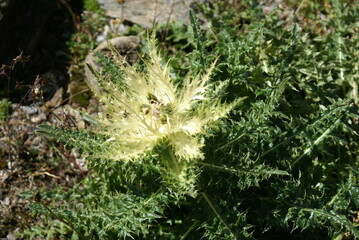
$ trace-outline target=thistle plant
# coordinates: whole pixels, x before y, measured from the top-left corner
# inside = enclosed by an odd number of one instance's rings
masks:
[[[162,58],[157,50],[155,38],[153,34],[148,40],[149,53],[148,59],[143,61],[147,71],[142,71],[131,65],[112,48],[113,58],[123,72],[122,80],[117,84],[104,78],[90,66],[88,66],[98,78],[100,91],[92,88],[100,102],[104,104],[104,112],[100,113],[96,119],[98,124],[97,133],[106,136],[108,140],[104,144],[105,151],[96,154],[104,158],[119,161],[135,161],[156,148],[164,163],[179,180],[183,180],[182,174],[187,168],[189,163],[203,159],[203,154],[201,150],[203,146],[201,135],[205,134],[209,124],[226,116],[239,100],[233,102],[229,104],[223,103],[213,95],[209,96],[209,85],[210,77],[215,65],[215,61],[203,75],[192,76],[190,73],[186,78],[182,86],[177,85],[170,71],[169,63],[162,64]]]
[[[37,203],[32,206],[32,213],[39,218],[45,216],[48,223],[28,230],[23,236],[72,239],[86,238],[91,239],[318,239],[334,240],[359,238],[359,183],[358,160],[359,148],[357,90],[354,83],[358,81],[358,23],[359,4],[329,0],[327,5],[314,1],[326,18],[317,18],[317,9],[313,9],[313,19],[324,26],[325,34],[301,21],[301,13],[305,6],[297,9],[298,21],[283,21],[281,8],[267,15],[258,1],[242,1],[236,10],[226,1],[213,1],[200,7],[211,23],[210,31],[202,31],[195,16],[191,13],[192,28],[170,24],[162,33],[173,59],[170,64],[163,61],[153,36],[149,38],[145,56],[141,64],[131,66],[112,48],[113,58],[101,56],[99,60],[103,67],[102,72],[97,72],[90,67],[98,80],[98,86],[92,86],[96,96],[102,103],[103,109],[92,122],[92,127],[86,130],[60,129],[50,126],[38,126],[37,131],[69,147],[80,149],[88,158],[90,173],[72,188],[41,192],[42,201],[53,213]],[[187,69],[191,69],[186,77],[182,78]],[[244,95],[247,99],[237,105]],[[25,198],[33,198],[33,192]]]

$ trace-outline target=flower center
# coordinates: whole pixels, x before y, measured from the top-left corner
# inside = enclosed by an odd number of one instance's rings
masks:
[[[172,113],[172,109],[171,104],[165,104],[161,101],[154,95],[150,93],[147,95],[148,104],[143,104],[141,107],[140,112],[144,115],[149,115],[162,124],[166,124],[168,116]]]

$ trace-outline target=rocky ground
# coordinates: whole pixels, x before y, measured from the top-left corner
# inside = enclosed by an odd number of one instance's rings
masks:
[[[26,106],[19,104],[12,104],[12,113],[7,120],[1,123],[0,151],[1,155],[0,186],[0,195],[1,203],[0,210],[3,217],[1,235],[10,239],[15,239],[14,234],[20,229],[35,223],[33,218],[27,214],[29,203],[18,195],[27,191],[37,191],[42,188],[49,190],[59,186],[66,188],[70,188],[74,183],[80,181],[86,174],[87,171],[85,159],[81,158],[76,149],[68,149],[64,146],[59,145],[55,145],[42,136],[37,135],[35,131],[37,125],[42,124],[53,125],[61,127],[69,127],[81,129],[85,128],[85,123],[81,118],[79,112],[75,110],[71,104],[66,104],[66,99],[62,99],[61,93],[64,89],[60,88],[49,102],[48,101],[41,105],[34,105]]]

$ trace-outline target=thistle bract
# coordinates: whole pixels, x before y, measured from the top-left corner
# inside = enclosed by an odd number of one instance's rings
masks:
[[[221,103],[218,99],[208,98],[208,83],[215,64],[213,63],[209,69],[201,76],[187,76],[181,88],[175,84],[168,63],[163,65],[161,57],[156,48],[154,37],[148,39],[149,49],[148,58],[144,62],[147,71],[141,71],[130,65],[113,50],[114,58],[123,72],[122,80],[125,90],[117,84],[102,78],[98,75],[101,92],[95,91],[100,101],[104,104],[105,111],[99,115],[97,120],[99,124],[98,132],[109,137],[105,144],[111,145],[106,152],[100,156],[115,160],[135,160],[145,153],[151,151],[156,145],[165,143],[173,152],[178,161],[188,161],[204,158],[201,149],[203,144],[199,136],[205,133],[205,126],[209,123],[226,116],[236,103],[226,104]]]

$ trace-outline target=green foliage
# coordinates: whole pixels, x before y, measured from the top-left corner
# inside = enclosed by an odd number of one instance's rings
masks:
[[[85,9],[88,11],[90,11],[96,13],[100,13],[103,11],[100,8],[100,7],[99,3],[95,0],[83,0],[83,4]]]
[[[85,131],[76,131],[69,129],[60,129],[52,126],[44,125],[40,125],[36,127],[36,132],[45,136],[55,141],[65,143],[73,147],[78,148],[83,151],[89,153],[99,151],[99,150],[106,139],[102,136],[89,133]]]
[[[97,14],[89,13],[82,15],[82,21],[79,27],[75,33],[71,35],[71,38],[69,42],[67,42],[73,63],[77,65],[82,62],[90,51],[93,50],[96,44],[95,39],[96,41],[96,36],[101,29],[103,28],[104,24],[104,17],[102,12]],[[93,1],[88,1],[91,2]]]
[[[205,54],[204,45],[201,32],[200,31],[198,20],[193,10],[190,10],[189,13],[193,31],[194,38],[196,41],[196,48],[199,54],[200,58],[200,63],[203,65],[201,66],[206,66],[204,54]]]
[[[81,23],[77,24],[76,32],[71,35],[70,39],[67,43],[68,48],[70,55],[71,61],[71,65],[69,71],[71,83],[70,84],[69,91],[71,95],[71,101],[80,104],[84,106],[88,105],[90,94],[87,90],[86,85],[84,82],[85,74],[85,64],[84,64],[86,56],[97,46],[96,38],[101,31],[103,31],[106,22],[105,17],[102,11],[95,0],[84,0],[84,6],[89,12],[84,12],[81,16]]]
[[[191,194],[187,189],[179,187],[159,156],[160,149],[155,149],[137,162],[110,161],[95,155],[108,139],[88,131],[61,130],[43,125],[38,131],[70,146],[81,148],[89,157],[90,176],[69,191],[58,191],[42,193],[44,201],[60,217],[73,225],[76,230],[57,220],[50,221],[46,228],[37,228],[27,232],[27,236],[61,236],[75,239],[79,232],[90,239],[317,239],[333,239],[347,232],[353,237],[359,238],[357,214],[359,210],[359,179],[358,166],[359,142],[358,89],[359,37],[356,33],[359,26],[359,3],[345,4],[335,0],[326,2],[330,7],[323,20],[313,19],[320,22],[320,32],[314,27],[301,23],[301,11],[317,15],[317,9],[305,8],[298,12],[295,21],[283,21],[280,17],[281,9],[266,15],[255,1],[242,3],[237,6],[241,11],[220,1],[203,4],[200,9],[212,24],[211,30],[201,30],[195,15],[191,13],[192,30],[172,23],[168,29],[158,29],[158,38],[165,37],[164,52],[172,54],[171,69],[181,87],[185,71],[200,72],[218,56],[218,60],[211,79],[211,89],[225,101],[229,102],[242,97],[247,97],[231,113],[229,118],[221,120],[209,126],[203,137],[203,146],[204,159],[187,168],[186,180],[191,181],[198,194]],[[121,85],[122,71],[102,56],[101,61],[106,69],[106,76]],[[41,205],[35,204],[34,212],[38,216],[51,216]]]
[[[10,112],[11,102],[7,99],[5,98],[0,101],[0,122],[3,121],[5,121],[9,116]]]

